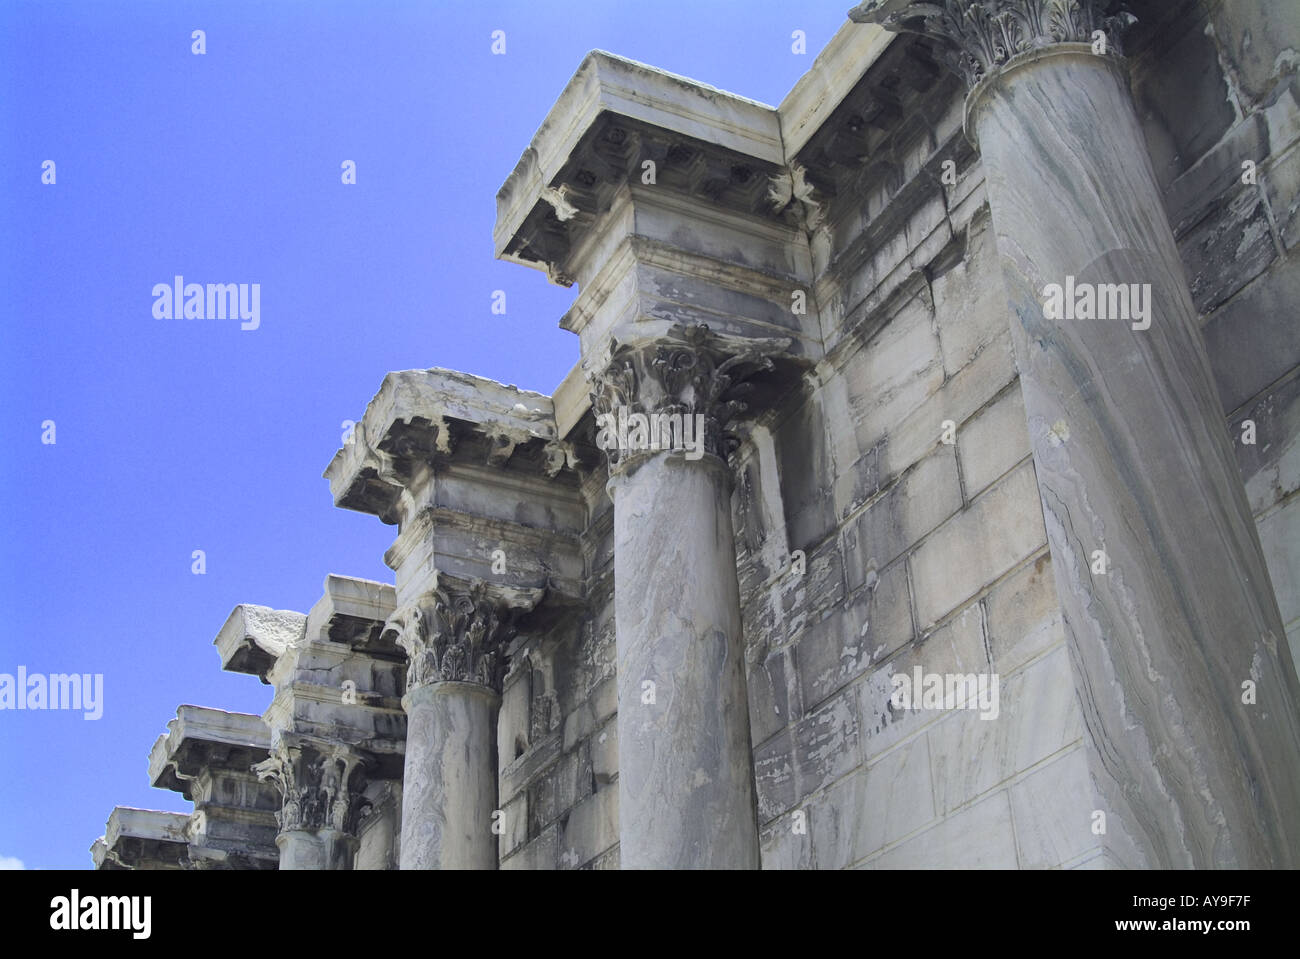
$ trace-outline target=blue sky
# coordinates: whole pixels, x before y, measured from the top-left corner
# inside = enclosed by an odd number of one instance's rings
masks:
[[[147,751],[182,702],[260,714],[271,692],[251,677],[222,673],[212,639],[236,603],[306,610],[319,598],[327,572],[393,581],[381,558],[396,532],[368,516],[335,509],[321,473],[340,443],[343,420],[358,419],[388,370],[443,366],[550,393],[577,360],[577,339],[556,325],[577,291],[549,285],[543,274],[493,259],[491,236],[498,190],[584,54],[597,47],[776,105],[844,20],[851,0],[588,2],[6,2],[0,4],[0,363],[0,489],[5,507],[0,673],[103,673],[105,713],[97,722],[68,711],[0,711],[0,857],[35,867],[90,867],[89,848],[115,804],[187,811],[188,803],[147,783]],[[155,320],[152,289],[179,274],[192,283],[260,283],[260,327],[242,331],[238,320]],[[791,53],[793,30],[807,32],[807,55]],[[491,54],[492,31],[506,31],[506,55]],[[490,312],[496,289],[507,291],[507,315]],[[357,184],[340,183],[344,160],[356,162]],[[206,53],[191,53],[194,29],[206,31]],[[206,574],[190,571],[197,548],[206,554]],[[55,184],[41,183],[45,160],[55,161]],[[40,441],[46,420],[55,421],[54,445]]]

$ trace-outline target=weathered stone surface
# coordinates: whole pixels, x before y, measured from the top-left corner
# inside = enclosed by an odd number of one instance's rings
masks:
[[[957,709],[926,731],[933,757],[934,793],[937,811],[944,816],[980,796],[1003,781],[1081,740],[1083,734],[1082,717],[1074,692],[1074,681],[1065,647],[1060,647],[1022,672],[1009,677],[999,676],[997,715],[987,718],[979,709]]]
[[[972,502],[970,506],[938,528],[911,556],[909,561],[916,604],[918,628],[926,629],[946,613],[1042,545],[1045,539],[1041,515],[1034,508],[1038,496],[1033,463],[1026,463]]]
[[[797,822],[793,815],[778,819],[764,826],[760,832],[760,844],[763,870],[791,870],[812,868],[812,846],[807,812],[803,810],[803,819]]]
[[[1075,747],[1047,763],[1012,785],[1009,791],[1015,828],[1019,864],[1021,868],[1034,869],[1057,868],[1078,860],[1097,847],[1098,837],[1093,833],[1095,802],[1084,749]]]
[[[1288,250],[1293,250],[1300,241],[1300,144],[1276,156],[1268,165],[1261,176],[1271,212],[1281,240]],[[1288,113],[1296,115],[1293,121],[1300,131],[1300,107],[1296,102],[1300,97],[1300,81],[1295,81],[1285,101],[1289,104]]]
[[[996,246],[986,211],[972,220],[966,232],[964,257],[931,280],[935,319],[942,352],[944,371],[947,376],[954,376],[986,348],[997,342],[1007,329],[1008,317],[1006,296],[996,264]]]
[[[1191,292],[1196,309],[1203,314],[1209,313],[1266,269],[1276,256],[1264,197],[1255,186],[1242,186],[1223,197],[1201,222],[1190,228],[1180,241],[1179,247],[1189,279]],[[1233,262],[1236,268],[1230,271],[1223,270],[1224,262]]]
[[[858,519],[852,532],[846,535],[846,549],[865,571],[863,579],[870,579],[871,571],[884,568],[961,508],[962,498],[954,449],[952,445],[941,445],[936,451],[915,465],[880,499],[869,506]]]
[[[618,789],[602,789],[590,795],[573,807],[559,833],[559,863],[561,868],[578,868],[588,863],[619,842],[618,815]]]
[[[1210,317],[1204,328],[1206,347],[1215,358],[1214,372],[1219,396],[1225,411],[1234,411],[1300,363],[1300,336],[1296,336],[1296,303],[1300,301],[1300,258],[1292,256],[1258,278]]]
[[[860,768],[832,786],[819,798],[809,803],[813,841],[814,866],[819,869],[837,869],[852,865],[885,846],[915,832],[935,818],[930,776],[931,757],[927,738],[919,737],[886,754],[870,766]]]
[[[1031,454],[1023,402],[1018,385],[1008,389],[958,429],[956,439],[965,497],[968,501],[980,495],[983,491]]]
[[[618,658],[621,860],[624,868],[700,866],[754,868],[758,866],[757,824],[753,821],[751,746],[741,644],[741,625],[730,518],[728,479],[713,456],[691,464],[678,454],[658,454],[615,484]]]
[[[1082,45],[1036,56],[995,79],[997,95],[976,96],[972,119],[987,169],[992,216],[1003,253],[1004,279],[1015,315],[1015,346],[1067,638],[1084,697],[1092,774],[1111,813],[1106,845],[1124,862],[1134,865],[1277,865],[1300,858],[1300,832],[1290,811],[1300,802],[1300,686],[1284,662],[1283,629],[1227,437],[1189,290],[1121,72]],[[1136,331],[1128,320],[1060,322],[1046,318],[1041,291],[1073,274],[1080,283],[1149,283],[1153,306],[1150,328]],[[1241,710],[1236,679],[1252,672],[1278,696],[1270,710]],[[1073,131],[1105,124],[1109,136],[1079,150]],[[941,605],[917,585],[919,619]],[[1094,580],[1092,552],[1103,547],[1110,571]],[[1107,182],[1105,192],[1078,190],[1083,182]],[[1138,797],[1161,795],[1160,812]],[[1190,523],[1188,516],[1215,516],[1214,523]],[[1043,210],[1058,211],[1044,230]]]
[[[810,708],[860,675],[873,664],[886,658],[912,638],[913,629],[905,563],[896,563],[878,576],[872,575],[870,583],[845,607],[806,629],[793,649],[793,659],[805,708]]]
[[[966,808],[915,836],[868,860],[863,867],[870,869],[923,869],[946,868],[977,869],[1010,869],[1019,866],[1007,792],[1003,790]]]
[[[189,868],[187,846],[189,837],[190,817],[184,814],[117,806],[108,819],[104,835],[92,845],[92,857],[96,868],[102,870],[125,869],[180,869]]]
[[[1223,56],[1233,67],[1233,87],[1246,104],[1261,101],[1268,96],[1281,76],[1294,75],[1300,63],[1300,11],[1294,5],[1284,4],[1222,4],[1214,6],[1210,18],[1212,30]]]
[[[1050,554],[1045,550],[1000,583],[986,598],[988,641],[993,665],[1002,675],[1007,675],[1055,645],[1064,642],[1064,630],[1052,573]]]

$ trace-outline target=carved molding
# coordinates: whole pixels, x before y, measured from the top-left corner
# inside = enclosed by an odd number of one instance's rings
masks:
[[[703,416],[703,450],[725,460],[742,441],[736,430],[738,417],[750,408],[745,398],[754,390],[748,378],[773,368],[773,357],[787,352],[791,339],[752,340],[716,334],[705,324],[676,325],[663,337],[638,344],[612,342],[607,362],[586,371],[592,387],[591,400],[598,424],[617,421],[623,414]],[[611,472],[630,461],[629,451],[604,443]]]
[[[803,165],[797,163],[770,178],[768,190],[768,198],[776,212],[782,212],[789,208],[793,208],[803,229],[810,234],[819,229],[826,219],[827,202],[808,177],[808,172]]]
[[[1108,51],[1121,55],[1120,37],[1137,19],[1114,0],[935,0],[926,3],[915,0],[866,0],[848,13],[851,21],[877,23],[892,31],[917,33],[943,41],[943,60],[972,87],[1018,54],[1064,42],[1092,43],[1095,30],[1106,34]]]
[[[453,584],[445,580],[418,601],[399,609],[387,623],[386,632],[391,631],[408,656],[407,691],[440,682],[463,682],[479,684],[500,694],[506,666],[505,648],[515,634],[514,622],[518,613],[531,608],[540,597],[540,590],[494,589],[481,580]]]
[[[276,815],[280,831],[314,831],[328,827],[354,836],[361,807],[357,800],[360,795],[361,778],[358,774],[366,759],[357,751],[343,744],[282,740],[272,749],[269,758],[251,767],[261,781],[273,783],[280,792],[282,801],[281,809]]]

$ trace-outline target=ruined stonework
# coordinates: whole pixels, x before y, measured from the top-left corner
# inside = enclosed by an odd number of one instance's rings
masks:
[[[389,373],[325,475],[336,504],[395,527],[392,586],[331,575],[311,612],[238,605],[214,640],[224,669],[255,675],[275,689],[263,717],[183,705],[149,756],[151,781],[194,802],[191,816],[118,807],[92,851],[99,869],[1297,867],[1300,859],[1300,334],[1300,6],[1240,0],[866,0],[776,109],[599,51],[585,58],[497,195],[496,254],[579,290],[560,326],[576,335],[581,357],[551,397],[440,368]]]

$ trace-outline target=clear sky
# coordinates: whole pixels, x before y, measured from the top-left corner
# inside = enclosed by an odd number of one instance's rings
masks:
[[[594,0],[590,2],[77,2],[0,2],[0,492],[4,503],[0,672],[103,674],[103,718],[67,711],[0,711],[0,864],[89,868],[89,847],[115,805],[189,811],[180,795],[149,787],[147,752],[182,702],[260,714],[271,693],[253,677],[223,673],[212,640],[234,605],[247,602],[306,612],[320,596],[327,572],[393,581],[381,557],[396,532],[373,517],[335,509],[321,473],[340,443],[343,420],[358,419],[388,370],[447,366],[549,394],[577,360],[577,340],[556,325],[574,296],[538,272],[492,259],[495,195],[585,53],[597,47],[776,105],[844,21],[852,0]],[[238,319],[155,319],[153,287],[180,274],[190,283],[260,283],[259,327],[244,331]],[[506,316],[490,311],[494,290],[506,290]],[[794,30],[806,31],[807,55],[791,52]],[[494,30],[506,31],[506,55],[491,53]],[[356,185],[340,182],[345,160],[356,162]],[[205,54],[192,53],[195,29],[205,30]],[[194,550],[204,550],[206,573],[192,573]],[[42,183],[44,161],[54,161],[54,184]]]

